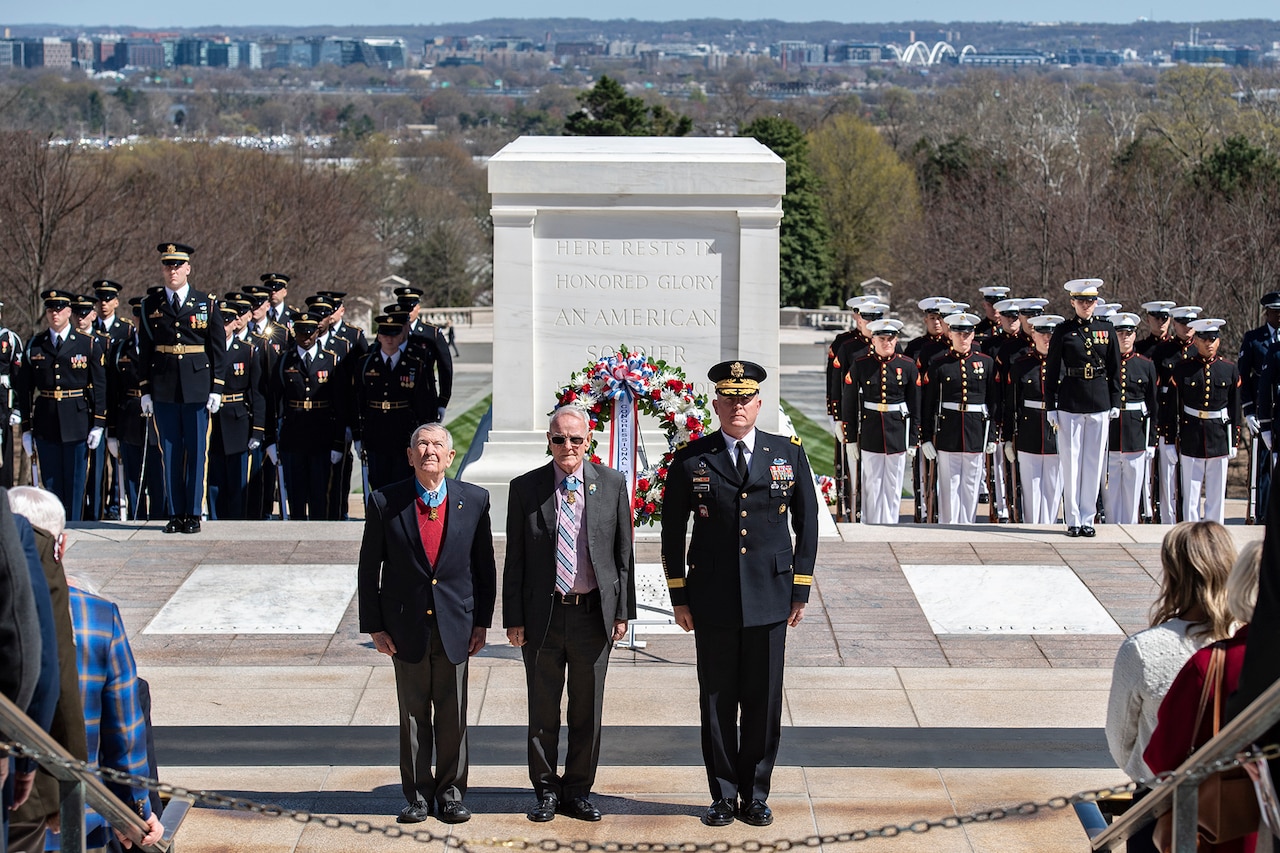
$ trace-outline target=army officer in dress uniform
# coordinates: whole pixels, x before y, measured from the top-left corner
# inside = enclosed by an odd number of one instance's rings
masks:
[[[238,306],[229,303],[221,307],[226,335],[227,380],[224,389],[222,404],[217,413],[212,415],[212,431],[209,444],[208,506],[210,519],[242,519],[246,517],[245,502],[248,479],[248,453],[261,445],[264,434],[266,406],[261,373],[262,362],[252,343],[239,337],[236,333],[242,326]]]
[[[191,247],[173,242],[157,245],[164,271],[165,288],[145,296],[139,326],[140,358],[143,374],[142,410],[145,415],[154,413],[164,458],[170,518],[164,532],[199,533],[205,488],[209,416],[219,410],[225,378],[226,350],[222,316],[215,296],[192,287],[189,282]]]
[[[23,448],[29,457],[34,453],[40,469],[41,485],[59,497],[71,521],[81,521],[86,487],[87,451],[96,449],[103,440],[106,422],[107,396],[105,357],[91,334],[81,334],[71,329],[72,298],[66,291],[49,290],[42,293],[48,329],[35,335],[28,344],[17,382],[18,409],[21,415]]]
[[[841,416],[851,459],[861,462],[860,480],[862,503],[861,522],[869,524],[898,524],[907,454],[914,453],[919,440],[920,388],[918,372],[914,360],[896,351],[901,321],[881,319],[867,324],[873,349],[855,360],[845,374]]]
[[[1120,384],[1120,355],[1111,324],[1093,317],[1102,283],[1101,279],[1075,279],[1065,284],[1075,315],[1057,326],[1050,344],[1046,366],[1046,407],[1049,423],[1058,430],[1058,445],[1063,474],[1064,514],[1069,536],[1092,537],[1103,473],[1109,420],[1119,416]]]
[[[163,462],[153,418],[143,416],[141,409],[141,377],[138,334],[135,326],[131,326],[130,335],[117,343],[108,355],[108,388],[109,394],[108,441],[116,444],[123,468],[129,520],[147,520],[167,516]],[[141,314],[143,297],[133,297],[129,301],[136,323]]]
[[[1173,370],[1171,391],[1176,407],[1165,407],[1166,416],[1176,416],[1177,442],[1181,472],[1183,521],[1213,520],[1223,524],[1228,461],[1236,456],[1240,410],[1240,377],[1235,363],[1218,356],[1220,330],[1226,323],[1220,319],[1198,319],[1190,323],[1197,356],[1181,361]],[[1204,511],[1199,508],[1202,493],[1204,498]]]
[[[781,730],[782,687],[787,628],[800,624],[809,597],[817,549],[817,501],[810,467],[798,439],[769,434],[755,428],[762,403],[757,391],[766,371],[755,363],[736,361],[717,364],[707,374],[717,387],[713,404],[721,429],[678,450],[669,467],[661,532],[662,560],[677,622],[685,631],[695,631],[700,698],[702,748],[712,802],[703,819],[710,826],[727,826],[736,818],[754,826],[768,826],[774,818],[767,803]],[[690,515],[695,516],[686,561],[685,538]],[[794,549],[786,524],[795,532]]]
[[[1155,421],[1157,408],[1156,373],[1154,362],[1136,352],[1136,330],[1141,320],[1135,313],[1116,313],[1110,318],[1121,354],[1119,417],[1110,421],[1108,449],[1107,488],[1102,492],[1107,522],[1122,524],[1136,524],[1140,521],[1144,490],[1148,483],[1155,452]]]

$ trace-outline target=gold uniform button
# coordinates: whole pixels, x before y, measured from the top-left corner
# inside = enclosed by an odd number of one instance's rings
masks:
[[[740,532],[742,536],[746,536],[747,535],[747,531],[744,527]]]
[[[426,611],[426,615],[430,616],[433,615],[433,610],[429,609]]]
[[[432,585],[437,585],[438,583],[438,579],[432,579]]]
[[[740,516],[745,518],[747,515],[747,511],[743,510],[742,510],[740,514],[742,515]]]
[[[744,554],[746,554],[747,553],[747,549],[744,547],[741,548],[741,553]]]
[[[741,494],[741,498],[744,499],[745,499],[749,496],[745,492]]]

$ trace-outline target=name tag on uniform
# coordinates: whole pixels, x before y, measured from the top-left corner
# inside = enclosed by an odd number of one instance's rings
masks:
[[[706,483],[695,483],[692,488],[695,493],[702,492],[710,492],[711,488],[710,484]]]

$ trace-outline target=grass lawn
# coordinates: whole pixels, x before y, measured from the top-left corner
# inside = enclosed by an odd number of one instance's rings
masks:
[[[834,476],[835,437],[820,425],[803,414],[783,399],[781,405],[785,413],[790,417],[804,448],[814,474]]]
[[[447,477],[455,477],[461,462],[471,444],[480,421],[491,405],[491,395],[481,400],[469,409],[450,419],[445,424],[452,435],[456,454],[455,460],[447,472]]]

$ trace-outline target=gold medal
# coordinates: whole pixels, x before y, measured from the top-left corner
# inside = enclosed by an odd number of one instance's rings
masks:
[[[572,505],[576,503],[576,497],[575,492],[571,491],[567,495],[566,500],[568,504]]]
[[[428,519],[432,521],[437,521],[439,516],[437,507],[431,506],[433,507],[429,507],[428,515]]]

